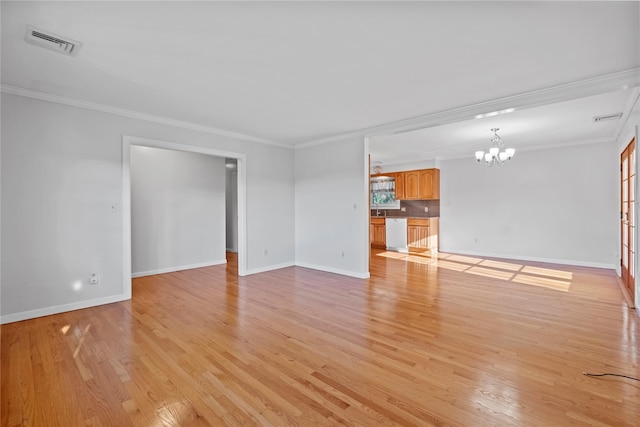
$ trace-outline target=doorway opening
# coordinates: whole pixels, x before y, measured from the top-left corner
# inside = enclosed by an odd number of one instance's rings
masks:
[[[246,275],[246,188],[246,155],[242,153],[224,151],[202,147],[123,135],[123,199],[122,203],[123,233],[123,295],[127,298],[131,299],[132,267],[132,239],[131,216],[131,147],[143,147],[156,148],[181,152],[203,154],[222,158],[225,164],[231,160],[235,164],[237,208],[237,238],[236,242],[237,256],[237,269],[239,277]]]
[[[234,253],[238,253],[238,236],[237,232],[238,226],[238,211],[237,207],[238,203],[237,182],[237,159],[225,158],[225,206],[226,248],[227,252]]]

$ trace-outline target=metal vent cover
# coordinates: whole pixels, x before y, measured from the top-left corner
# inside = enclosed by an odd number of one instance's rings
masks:
[[[59,35],[46,30],[39,29],[31,25],[27,25],[25,35],[25,41],[28,43],[55,51],[68,56],[76,56],[82,44],[81,42],[65,37]]]
[[[593,117],[593,122],[595,123],[608,120],[613,120],[621,118],[623,113],[619,112],[620,113],[615,113],[611,114],[596,116]]]

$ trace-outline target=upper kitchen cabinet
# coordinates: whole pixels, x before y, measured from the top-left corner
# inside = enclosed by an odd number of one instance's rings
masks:
[[[440,199],[440,173],[439,169],[432,169],[416,170],[403,172],[404,178],[404,198],[396,197],[397,199],[412,200],[417,200]]]
[[[405,189],[404,200],[410,200],[419,199],[419,173],[416,169],[416,171],[408,171],[404,172],[405,184]]]
[[[405,199],[405,176],[404,172],[398,172],[393,174],[395,179],[395,196],[396,200],[401,200]]]
[[[428,169],[424,170],[419,170],[419,199],[440,199],[440,173],[439,169]]]

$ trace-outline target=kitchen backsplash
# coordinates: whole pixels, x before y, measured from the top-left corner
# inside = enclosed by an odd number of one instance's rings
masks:
[[[440,217],[440,200],[402,200],[400,203],[401,209],[380,209],[380,216],[384,216],[384,212],[386,211],[386,216],[401,217]],[[371,216],[376,216],[376,209],[371,209]],[[428,207],[428,212],[425,212],[425,207]],[[405,211],[401,210],[405,207]]]

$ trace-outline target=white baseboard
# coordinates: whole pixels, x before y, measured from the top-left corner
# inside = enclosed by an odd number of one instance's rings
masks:
[[[356,278],[365,279],[370,278],[370,273],[368,272],[364,273],[360,273],[348,270],[338,269],[330,267],[311,264],[300,262],[296,262],[295,265],[301,267],[333,273],[347,276]]]
[[[0,316],[0,324],[4,324],[46,316],[71,311],[107,304],[124,301],[130,299],[124,295],[120,294],[101,298],[77,302],[55,306],[47,307],[39,309],[9,314]]]
[[[271,271],[283,268],[290,267],[296,265],[292,262],[286,262],[288,263],[284,263],[266,266],[253,269],[247,269],[245,276],[248,275],[257,274],[259,273]]]
[[[440,248],[439,253],[447,253],[472,256],[494,258],[523,261],[538,262],[549,263],[554,264],[587,267],[607,269],[615,270],[616,268],[615,264],[596,263],[573,260],[555,259],[521,256],[516,256],[509,254],[488,253],[469,251],[448,250],[446,249]]]
[[[210,262],[202,263],[171,267],[141,272],[132,273],[132,278],[142,277],[147,276],[167,273],[174,272],[191,269],[200,268],[218,265],[225,264],[227,263],[226,259]]]

